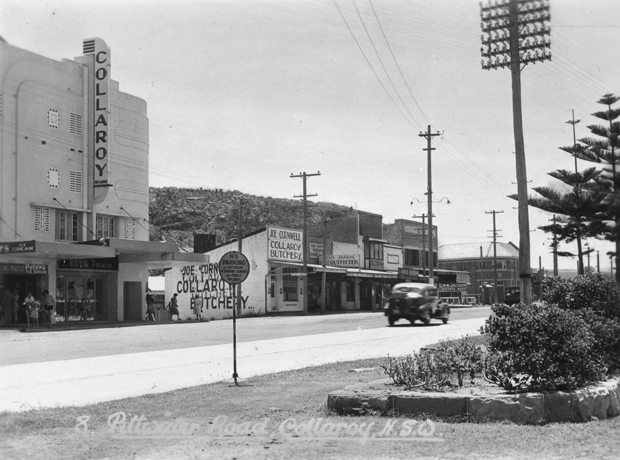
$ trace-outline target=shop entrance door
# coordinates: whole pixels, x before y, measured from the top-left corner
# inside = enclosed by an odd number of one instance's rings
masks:
[[[105,309],[103,299],[103,278],[95,276],[84,276],[62,275],[57,277],[56,318],[58,322],[67,321],[82,321],[105,320]]]
[[[124,321],[139,321],[144,319],[142,304],[142,282],[124,282],[123,290],[124,294]]]

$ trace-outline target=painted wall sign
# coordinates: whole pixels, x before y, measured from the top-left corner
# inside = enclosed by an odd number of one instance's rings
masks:
[[[57,268],[60,269],[89,270],[106,270],[119,271],[118,257],[113,258],[85,259],[62,259],[57,261]]]
[[[188,306],[187,311],[190,312],[190,304],[192,296],[199,296],[202,300],[203,308],[207,310],[232,310],[235,304],[232,286],[222,278],[220,271],[220,267],[218,263],[211,263],[209,264],[185,266],[181,268],[174,268],[166,272],[166,285],[171,284],[173,287],[171,294],[166,288],[167,296],[172,296],[173,293],[177,293],[179,298],[179,304],[181,307]],[[248,297],[242,294],[241,299],[242,308],[246,310]],[[212,312],[207,312],[210,317]]]
[[[360,268],[360,259],[359,255],[349,254],[338,254],[336,255],[328,255],[326,259],[326,265],[334,266],[339,267],[356,268]]]
[[[398,274],[400,278],[415,277],[419,276],[419,270],[410,268],[398,268]]]
[[[47,265],[37,264],[25,264],[25,273],[30,274],[47,274],[48,272],[48,267]]]
[[[456,280],[457,284],[463,284],[470,283],[470,274],[468,273],[457,273],[456,276]]]
[[[23,264],[0,264],[0,273],[25,273],[25,268]]]
[[[92,122],[92,132],[94,136],[94,187],[111,186],[110,177],[110,162],[109,157],[110,153],[109,130],[111,109],[110,104],[110,51],[106,43],[99,38],[84,39],[84,55],[94,55],[94,66],[93,79],[91,86],[94,93],[94,102]]]
[[[35,252],[35,247],[36,245],[34,240],[30,241],[14,242],[0,243],[0,254],[5,253],[14,253]]]
[[[323,244],[321,243],[316,243],[310,242],[309,245],[309,256],[312,257],[319,257],[323,255]]]
[[[299,262],[303,261],[303,231],[280,228],[270,227],[267,229],[268,233],[267,256],[269,261],[278,261]]]

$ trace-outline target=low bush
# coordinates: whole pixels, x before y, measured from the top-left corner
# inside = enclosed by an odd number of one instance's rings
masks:
[[[398,385],[402,385],[408,390],[418,389],[430,391],[443,391],[448,387],[463,386],[465,376],[468,375],[472,381],[477,373],[482,370],[482,360],[483,352],[477,341],[471,337],[466,336],[460,339],[440,341],[432,351],[417,353],[398,358],[388,357],[381,365],[387,375]],[[456,383],[452,380],[456,375]]]
[[[485,376],[509,391],[541,391],[574,389],[603,378],[607,370],[605,356],[600,355],[599,342],[595,336],[586,316],[581,312],[565,310],[554,305],[526,305],[518,304],[513,306],[495,305],[491,308],[495,314],[487,320],[483,331],[490,334],[489,347],[491,356],[485,360]]]
[[[549,304],[554,304],[565,310],[580,310],[584,308],[588,308],[608,318],[620,319],[620,286],[614,282],[604,278],[599,274],[581,275],[571,279],[561,278],[548,278],[543,281],[543,291],[542,300]]]

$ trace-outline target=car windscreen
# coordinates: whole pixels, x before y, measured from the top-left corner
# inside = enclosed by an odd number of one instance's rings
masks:
[[[411,293],[421,293],[421,289],[416,287],[402,286],[400,287],[396,288],[392,291],[394,292]]]

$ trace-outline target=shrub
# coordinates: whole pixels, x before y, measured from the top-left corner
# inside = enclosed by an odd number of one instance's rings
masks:
[[[388,357],[381,366],[386,374],[397,384],[405,386],[406,390],[419,389],[434,391],[441,391],[447,387],[455,386],[451,378],[456,374],[458,387],[463,386],[464,376],[468,374],[473,381],[475,376],[482,368],[482,349],[472,337],[466,336],[460,339],[440,341],[432,352],[416,353],[400,358],[394,358]]]
[[[542,300],[547,303],[558,305],[561,309],[572,310],[579,310],[583,308],[588,308],[608,318],[620,319],[620,286],[614,282],[606,279],[599,274],[579,275],[573,279],[555,278],[550,278],[543,281],[543,291]]]
[[[492,308],[496,316],[488,319],[483,330],[491,334],[489,348],[492,354],[491,362],[487,360],[485,370],[487,377],[509,391],[538,391],[571,389],[583,386],[592,381],[599,380],[605,375],[604,357],[596,353],[598,343],[589,324],[580,313],[561,309],[553,305],[525,305],[519,304],[511,306],[495,304]]]
[[[421,389],[431,391],[442,391],[445,386],[451,386],[450,379],[451,370],[445,367],[440,363],[436,361],[433,353],[424,353],[420,354],[415,352],[410,355],[403,357],[396,358],[388,356],[385,361],[381,366],[386,374],[393,380],[395,384],[404,386],[406,390]]]

